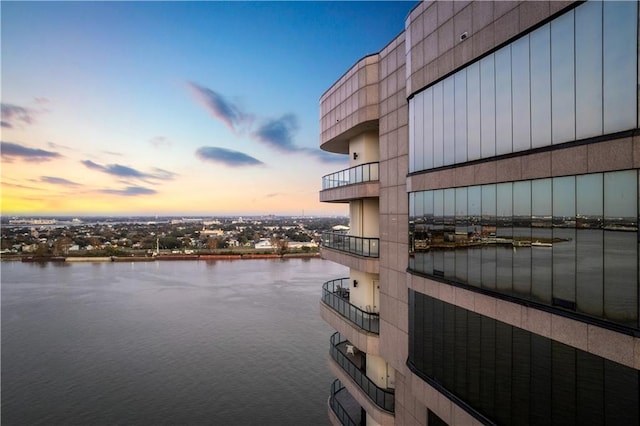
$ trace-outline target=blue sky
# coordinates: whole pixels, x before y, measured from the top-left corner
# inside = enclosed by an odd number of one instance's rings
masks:
[[[319,151],[319,98],[347,69],[365,55],[379,51],[404,29],[404,19],[417,2],[21,2],[1,1],[2,92],[2,214],[295,214],[347,214],[347,206],[318,202],[321,176],[348,167],[348,158]]]

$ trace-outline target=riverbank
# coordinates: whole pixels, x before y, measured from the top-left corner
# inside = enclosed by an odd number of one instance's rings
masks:
[[[244,253],[240,254],[170,254],[154,256],[68,256],[43,257],[31,256],[1,256],[0,260],[5,261],[40,262],[135,262],[172,261],[183,260],[203,260],[207,261],[216,260],[237,260],[260,259],[278,259],[301,258],[303,259],[320,258],[320,253],[288,253],[283,255],[258,253]]]

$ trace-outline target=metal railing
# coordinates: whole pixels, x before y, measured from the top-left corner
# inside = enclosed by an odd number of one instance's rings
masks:
[[[336,396],[340,392],[345,390],[345,388],[340,381],[341,380],[336,379],[331,385],[331,389],[330,406],[335,415],[337,416],[340,421],[342,425],[347,426],[359,426],[352,418],[348,413],[346,409],[342,406]]]
[[[373,162],[355,166],[350,168],[329,174],[322,177],[322,189],[324,190],[353,184],[379,180],[379,162]]]
[[[363,330],[372,333],[379,334],[379,314],[365,311],[354,305],[349,303],[349,290],[350,278],[341,278],[323,283],[323,290],[322,301],[327,305],[354,324]]]
[[[379,257],[379,238],[358,237],[343,233],[326,231],[322,233],[322,245],[325,247],[365,257]]]
[[[374,403],[383,410],[394,414],[395,398],[395,394],[393,389],[383,389],[378,386],[345,355],[339,350],[337,346],[348,341],[342,338],[341,334],[337,332],[331,336],[331,341],[330,354],[333,359],[354,381],[369,398]]]

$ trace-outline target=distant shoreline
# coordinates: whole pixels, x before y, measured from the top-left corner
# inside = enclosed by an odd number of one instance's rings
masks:
[[[281,255],[275,254],[260,254],[244,253],[242,254],[172,254],[153,256],[97,256],[93,257],[89,256],[47,256],[43,257],[27,256],[4,256],[0,257],[0,261],[19,261],[27,263],[38,263],[61,262],[77,263],[98,262],[141,262],[164,261],[172,261],[185,260],[189,261],[200,260],[240,260],[263,259],[293,259],[298,258],[307,259],[320,258],[320,253],[293,253]]]

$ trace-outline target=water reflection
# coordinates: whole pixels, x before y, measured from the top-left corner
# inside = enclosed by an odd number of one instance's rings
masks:
[[[638,328],[638,175],[636,170],[614,172],[418,192],[410,194],[410,268],[418,272],[586,314],[633,327]]]

